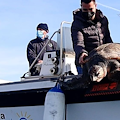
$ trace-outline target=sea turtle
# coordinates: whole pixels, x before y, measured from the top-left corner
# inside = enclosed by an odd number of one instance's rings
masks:
[[[105,80],[118,81],[120,80],[120,44],[118,43],[106,43],[108,44],[104,44],[94,49],[89,53],[88,57],[85,58],[85,64],[83,66],[83,75],[78,75],[71,79],[66,82],[61,82],[62,89],[69,89],[67,90],[73,89],[84,88],[88,88],[89,84],[93,81],[94,82],[99,82],[105,78]]]
[[[83,77],[82,75],[83,80],[89,80],[99,82],[105,77],[106,77],[110,80],[114,80],[112,81],[118,80],[116,81],[120,80],[120,44],[118,43],[106,43],[108,44],[104,44],[94,49],[89,53],[88,57],[86,57],[85,62],[85,64],[83,66]]]

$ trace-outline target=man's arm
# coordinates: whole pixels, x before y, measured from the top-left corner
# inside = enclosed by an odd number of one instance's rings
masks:
[[[84,37],[81,31],[79,30],[78,26],[76,26],[76,24],[73,22],[72,26],[71,26],[71,36],[72,36],[73,47],[76,54],[76,56],[78,60],[79,61],[79,57],[81,60],[82,58],[80,58],[80,57],[82,53],[85,53],[88,54],[88,52],[85,50],[85,45],[84,45]],[[81,63],[79,62],[79,63]]]
[[[108,43],[113,43],[111,36],[110,37],[109,24],[108,20],[105,16],[106,20],[106,29],[105,42]]]
[[[32,43],[30,42],[27,47],[27,58],[29,62],[29,65],[33,64],[32,63],[35,59],[37,55],[36,54],[35,48],[34,48]]]

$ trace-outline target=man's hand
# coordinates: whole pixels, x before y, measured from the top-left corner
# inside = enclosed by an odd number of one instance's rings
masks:
[[[88,56],[88,54],[86,53],[82,53],[80,57],[79,58],[79,62],[80,64],[84,64],[85,63],[84,59],[86,59],[84,58]]]
[[[43,62],[43,60],[40,60],[37,62],[42,64]]]

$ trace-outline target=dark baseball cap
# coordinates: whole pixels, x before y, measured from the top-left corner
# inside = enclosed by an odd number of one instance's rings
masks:
[[[48,31],[48,25],[45,23],[40,23],[37,27],[37,29],[40,28],[46,31]]]

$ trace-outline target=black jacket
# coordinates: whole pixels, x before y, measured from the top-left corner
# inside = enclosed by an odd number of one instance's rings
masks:
[[[44,40],[41,39],[37,37],[37,38],[30,41],[27,47],[27,58],[29,62],[29,65],[33,64],[32,63],[35,59],[41,50],[48,40],[48,38],[47,38]],[[56,50],[57,48],[57,43],[56,42],[51,40],[46,47],[42,53],[39,57],[36,63],[40,60],[43,60],[44,53],[47,51]]]
[[[73,11],[73,20],[74,18],[71,28],[71,34],[73,43],[73,47],[76,54],[76,59],[75,64],[78,65],[79,65],[79,61],[78,61],[81,54],[84,52],[88,53],[95,48],[102,44],[109,43],[113,42],[110,36],[110,34],[108,26],[108,22],[107,18],[103,15],[101,11],[99,10],[96,11],[96,16],[94,21],[88,20],[90,21],[85,20],[83,16],[82,17],[82,13],[81,9],[77,9],[79,10]]]

